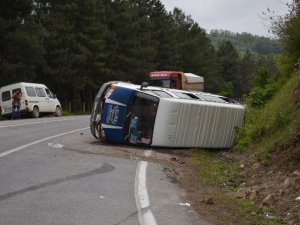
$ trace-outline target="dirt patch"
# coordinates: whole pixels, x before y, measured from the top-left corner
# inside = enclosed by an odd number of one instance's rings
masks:
[[[172,152],[173,157],[175,157],[178,164],[176,167],[176,173],[173,173],[172,179],[181,187],[186,190],[186,194],[189,201],[193,207],[196,212],[202,217],[211,224],[218,225],[225,225],[241,224],[240,219],[241,217],[237,214],[239,206],[234,199],[232,202],[231,198],[223,197],[228,194],[228,190],[225,190],[222,185],[204,185],[198,180],[202,178],[199,175],[199,168],[191,163],[191,159],[195,151],[189,151],[188,154],[184,152],[183,157],[181,152]],[[179,165],[179,161],[185,161],[186,163]],[[218,155],[216,152],[216,158]]]
[[[299,149],[292,140],[290,143],[277,150],[267,166],[258,161],[255,154],[249,155],[241,155],[236,153],[228,152],[223,155],[228,162],[238,161],[240,165],[240,169],[238,174],[234,179],[219,185],[204,185],[199,183],[199,169],[188,163],[176,167],[177,173],[176,180],[180,186],[186,190],[188,198],[197,212],[204,218],[212,223],[217,225],[226,224],[230,225],[233,224],[283,224],[300,225],[300,176]],[[186,157],[185,161],[189,161]]]

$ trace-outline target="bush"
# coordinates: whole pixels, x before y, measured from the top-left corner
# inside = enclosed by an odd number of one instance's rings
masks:
[[[251,107],[260,107],[266,104],[274,95],[278,90],[279,88],[277,84],[273,81],[269,82],[271,83],[265,84],[267,85],[263,88],[261,87],[257,87],[253,88],[249,95],[249,100]]]
[[[270,75],[265,67],[261,67],[257,69],[257,70],[252,76],[251,78],[252,84],[254,87],[249,94],[248,103],[250,103],[251,108],[252,107],[260,107],[266,104],[274,95],[278,90],[278,86],[277,83],[274,78],[270,76]]]
[[[300,122],[300,117],[299,110],[293,99],[293,95],[296,90],[300,89],[300,76],[293,76],[280,90],[278,85],[270,86],[266,85],[266,89],[256,89],[250,98],[252,101],[249,108],[247,110],[245,117],[245,123],[244,127],[238,129],[235,150],[241,151],[245,151],[248,149],[254,149],[263,155],[267,156],[277,147],[286,140],[294,135],[297,124]],[[253,99],[257,99],[256,103]]]

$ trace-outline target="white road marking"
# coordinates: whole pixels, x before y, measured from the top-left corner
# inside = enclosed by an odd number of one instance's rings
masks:
[[[62,149],[64,146],[58,143],[48,143],[48,146],[55,149]]]
[[[48,123],[62,121],[67,121],[76,120],[74,119],[61,119],[59,120],[52,120],[48,121],[44,120],[46,121],[42,121],[27,123],[16,124],[8,125],[4,125],[0,126],[0,128],[4,128],[18,126],[22,126],[35,124]]]
[[[146,174],[148,163],[144,161],[140,161],[138,164],[136,172],[135,183],[135,194],[136,202],[138,213],[139,221],[141,225],[157,225],[155,218],[151,211],[149,198],[146,183]],[[150,156],[151,152],[152,151],[146,151],[144,155],[146,156]]]
[[[73,133],[87,129],[89,129],[89,127],[85,127],[87,128],[83,128],[67,132],[55,135],[42,139],[26,144],[10,150],[8,150],[2,153],[0,153],[0,158],[13,153],[21,150],[28,147],[45,141],[55,138],[65,135]]]

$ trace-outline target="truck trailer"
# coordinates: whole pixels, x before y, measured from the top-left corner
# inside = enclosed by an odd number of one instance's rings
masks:
[[[180,89],[185,90],[189,90],[204,91],[204,78],[200,76],[196,75],[192,73],[186,73],[178,71],[154,71],[156,72],[151,72],[148,74],[148,78],[149,82],[152,86],[157,86],[167,88]]]

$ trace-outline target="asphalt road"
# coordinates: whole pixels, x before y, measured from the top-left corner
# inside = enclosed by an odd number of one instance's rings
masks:
[[[199,218],[186,201],[184,191],[179,189],[166,175],[161,164],[146,160],[154,152],[149,149],[141,149],[122,146],[105,145],[94,139],[90,133],[89,127],[89,116],[73,116],[71,117],[48,117],[44,118],[0,121],[0,225],[121,225],[203,225],[207,223]]]

